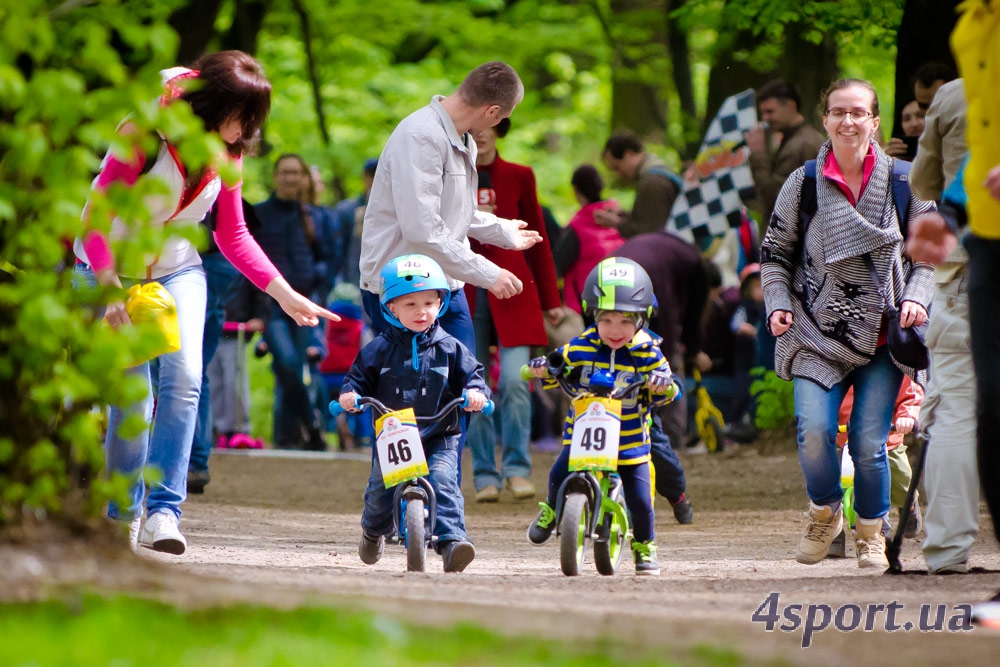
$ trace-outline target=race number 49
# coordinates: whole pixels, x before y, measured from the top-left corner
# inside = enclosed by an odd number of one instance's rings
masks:
[[[376,446],[384,484],[386,488],[391,488],[405,481],[430,474],[413,410],[409,408],[404,410],[387,413],[376,420]]]
[[[573,401],[574,419],[569,461],[569,470],[613,470],[617,468],[618,449],[621,421],[621,404],[619,400],[597,397],[585,397]]]

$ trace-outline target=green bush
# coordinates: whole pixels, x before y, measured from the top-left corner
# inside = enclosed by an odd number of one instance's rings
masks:
[[[787,426],[794,421],[795,415],[793,388],[793,384],[778,377],[774,371],[766,371],[762,366],[752,370],[751,374],[754,379],[751,384],[750,391],[756,402],[755,424],[758,428],[766,430],[779,429]]]
[[[58,3],[41,0],[22,0],[0,8],[0,534],[30,517],[79,524],[99,513],[109,497],[122,495],[128,485],[124,479],[101,480],[103,427],[106,405],[133,403],[145,390],[143,379],[122,373],[132,357],[154,342],[141,327],[126,327],[116,333],[95,316],[95,307],[124,297],[119,289],[74,289],[73,259],[67,244],[82,231],[81,211],[90,194],[91,182],[108,147],[123,156],[133,148],[115,134],[117,125],[127,114],[142,131],[131,141],[157,144],[152,128],[164,128],[190,155],[207,157],[220,147],[218,140],[205,140],[200,123],[183,103],[161,108],[157,101],[162,90],[158,70],[171,64],[178,39],[164,21],[176,2],[105,0],[88,3]],[[120,270],[134,274],[144,252],[158,248],[163,232],[143,224],[142,196],[157,189],[154,182],[136,188],[114,187],[91,201],[90,221],[94,228],[109,230],[113,210],[135,222],[134,239],[113,245]],[[132,419],[123,429],[135,434],[148,425]]]

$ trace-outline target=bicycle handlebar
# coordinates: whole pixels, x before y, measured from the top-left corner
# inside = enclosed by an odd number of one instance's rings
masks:
[[[434,415],[417,417],[417,422],[426,422],[439,420],[457,407],[465,408],[468,404],[468,395],[463,392],[462,396],[453,399],[447,403]],[[380,415],[393,411],[374,397],[355,396],[354,407],[362,412],[371,405]],[[347,412],[338,400],[330,401],[329,408],[331,415],[335,417]],[[495,406],[494,402],[488,399],[486,403],[480,412],[485,416],[489,416],[493,413]]]
[[[570,385],[566,379],[566,360],[559,351],[552,351],[546,357],[545,369],[550,378],[555,380],[564,393],[572,397],[578,397],[584,395],[602,395],[589,390],[578,389]],[[639,375],[636,379],[626,386],[621,388],[617,387],[611,390],[606,397],[618,399],[631,394],[646,385],[649,378],[645,375]],[[540,379],[535,376],[530,365],[526,364],[521,367],[519,376],[526,381],[533,379]]]

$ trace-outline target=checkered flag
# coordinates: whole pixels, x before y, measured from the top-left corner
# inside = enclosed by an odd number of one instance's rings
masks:
[[[729,229],[739,227],[742,222],[742,197],[753,198],[754,186],[749,165],[749,152],[742,135],[757,124],[754,90],[749,89],[726,99],[708,129],[697,158],[695,167],[685,174],[684,190],[675,200],[666,226],[667,230],[696,243],[703,250],[708,247],[714,237],[722,235]]]

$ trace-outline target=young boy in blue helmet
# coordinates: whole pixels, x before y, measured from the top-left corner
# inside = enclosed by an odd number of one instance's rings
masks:
[[[656,553],[653,509],[651,496],[649,424],[653,407],[667,404],[680,396],[680,389],[659,347],[660,338],[643,327],[653,313],[654,298],[650,279],[640,265],[628,259],[612,257],[601,261],[587,277],[581,296],[581,304],[585,312],[594,318],[595,324],[559,349],[565,360],[570,384],[586,390],[594,371],[602,370],[613,374],[615,386],[626,386],[640,375],[648,376],[646,386],[636,395],[622,400],[618,469],[633,527],[632,547],[637,575],[659,575]],[[555,508],[560,487],[568,475],[569,453],[574,415],[570,412],[564,424],[563,449],[550,470],[547,501],[539,503],[541,510],[528,529],[528,541],[538,546],[547,541],[556,527]],[[548,378],[543,358],[532,360],[530,367],[535,377]],[[546,379],[545,387],[557,386],[554,380]]]
[[[435,414],[444,404],[466,392],[468,397],[467,411],[482,410],[490,393],[485,383],[483,367],[470,350],[440,327],[436,316],[447,308],[450,292],[446,277],[438,264],[425,255],[406,255],[389,261],[380,274],[380,309],[392,328],[380,334],[361,350],[342,386],[339,402],[346,410],[354,411],[355,396],[375,397],[391,409],[412,408],[418,417]],[[429,481],[437,497],[436,548],[442,556],[444,572],[462,572],[475,557],[475,548],[467,539],[464,518],[464,500],[458,484],[458,443],[460,428],[458,415],[454,412],[437,422],[420,425],[420,434],[429,467]],[[393,490],[385,488],[377,454],[373,448],[372,470],[365,493],[359,556],[365,564],[375,564],[383,553],[385,537],[393,532]]]

